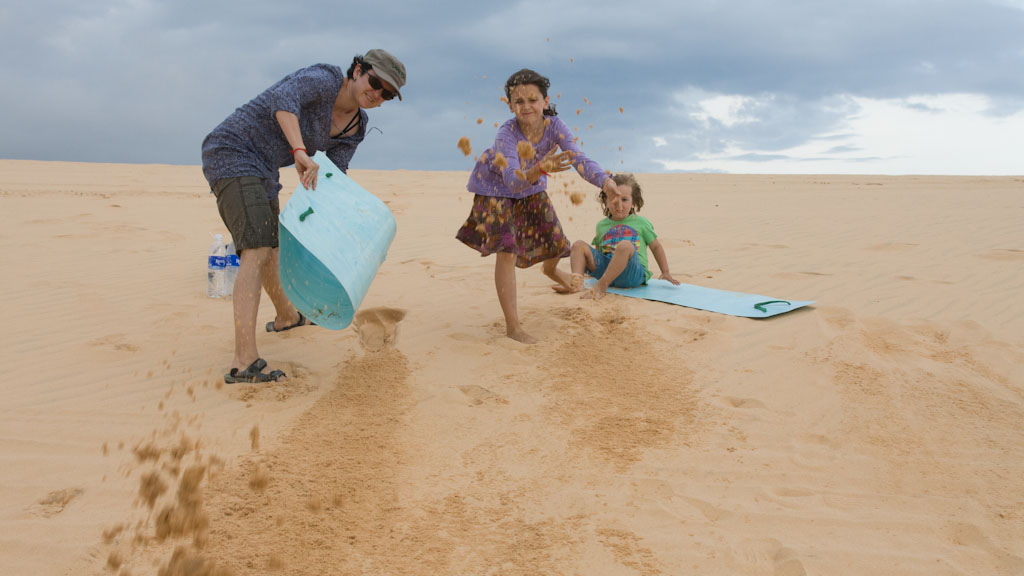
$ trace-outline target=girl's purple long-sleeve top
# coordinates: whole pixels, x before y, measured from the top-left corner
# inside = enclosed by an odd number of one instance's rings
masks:
[[[525,173],[539,162],[543,157],[556,148],[573,153],[573,165],[584,179],[595,186],[601,187],[608,174],[594,161],[588,158],[577,145],[571,130],[558,116],[549,116],[550,121],[539,143],[534,146],[535,156],[529,160],[521,160],[517,149],[519,142],[529,141],[521,131],[515,118],[506,121],[498,130],[493,147],[485,151],[475,165],[466,189],[478,195],[513,198],[523,198],[545,190],[547,185],[547,177],[543,175],[534,184],[516,175],[517,170]],[[497,153],[502,154],[508,165],[499,169],[494,163]]]

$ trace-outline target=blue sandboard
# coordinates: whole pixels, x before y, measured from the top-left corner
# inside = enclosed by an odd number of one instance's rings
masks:
[[[718,313],[742,317],[757,318],[766,318],[794,310],[815,302],[787,300],[759,295],[727,291],[687,284],[674,285],[666,280],[652,279],[645,285],[630,289],[609,288],[607,292],[625,296],[663,302]],[[596,280],[589,277],[586,281],[586,287],[591,287]]]

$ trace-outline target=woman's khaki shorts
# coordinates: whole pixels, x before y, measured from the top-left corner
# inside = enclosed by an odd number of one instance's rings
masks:
[[[278,197],[267,198],[271,190],[276,191],[276,184],[269,180],[257,177],[232,177],[218,180],[213,188],[219,212],[232,237],[236,251],[239,255],[245,249],[265,247],[277,248],[279,244],[278,217],[280,210]]]

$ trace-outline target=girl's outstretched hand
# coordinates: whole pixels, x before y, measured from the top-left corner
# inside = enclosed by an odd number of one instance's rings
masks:
[[[615,198],[618,194],[617,190],[617,186],[612,178],[608,176],[603,183],[602,188],[606,195],[610,198]]]
[[[660,275],[660,279],[668,281],[674,285],[678,285],[681,283],[677,280],[675,279],[670,275],[672,274],[662,274]]]
[[[538,164],[543,171],[550,174],[564,171],[572,166],[573,155],[571,151],[556,152],[556,150],[551,150]]]
[[[319,166],[316,162],[312,160],[304,150],[297,150],[294,156],[294,164],[300,178],[300,182],[306,190],[311,188],[316,191],[317,178]]]

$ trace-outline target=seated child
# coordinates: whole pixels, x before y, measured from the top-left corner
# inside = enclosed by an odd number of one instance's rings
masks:
[[[617,192],[611,196],[602,190],[599,195],[606,218],[597,223],[593,246],[578,240],[571,247],[570,263],[572,275],[570,290],[556,290],[563,293],[583,291],[583,271],[598,279],[591,290],[581,295],[581,298],[600,299],[605,295],[608,287],[629,288],[646,284],[652,275],[648,267],[647,248],[649,246],[661,271],[660,278],[668,281],[675,285],[680,284],[670,274],[665,251],[653,230],[653,225],[647,218],[636,215],[643,205],[641,188],[632,174],[623,173],[612,176]]]

